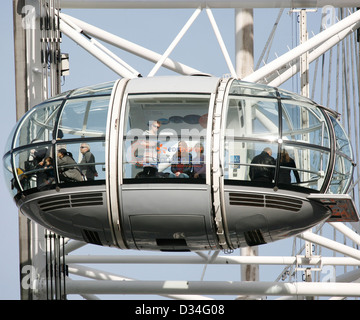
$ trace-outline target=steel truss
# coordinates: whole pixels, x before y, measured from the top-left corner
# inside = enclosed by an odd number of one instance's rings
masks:
[[[97,295],[111,295],[120,294],[127,299],[133,295],[155,295],[172,299],[214,299],[228,296],[232,299],[265,299],[269,297],[300,299],[330,297],[330,299],[356,298],[360,296],[360,247],[359,223],[347,224],[338,222],[322,224],[315,230],[310,230],[292,239],[293,247],[292,254],[287,256],[241,256],[220,252],[177,254],[154,254],[117,251],[107,255],[93,255],[94,246],[68,239],[60,239],[47,233],[46,242],[50,244],[46,249],[47,259],[46,276],[39,272],[41,278],[34,290],[33,297],[42,299],[47,289],[47,299],[62,299],[77,294],[87,299],[97,299]],[[178,8],[195,8],[193,14],[163,54],[154,52],[61,12],[59,7],[55,7],[51,16],[56,24],[56,28],[102,62],[121,77],[135,78],[141,74],[99,42],[102,41],[153,62],[155,66],[147,76],[154,76],[161,66],[184,75],[204,72],[172,60],[169,56],[191,25],[202,12],[206,12],[231,75],[236,77],[237,71],[232,62],[212,12],[214,8],[223,7],[230,8],[234,2],[220,1],[176,1]],[[347,14],[338,22],[271,62],[242,79],[278,86],[298,73],[300,69],[300,58],[306,53],[309,63],[316,61],[332,48],[339,46],[349,39],[360,26],[360,10]],[[181,266],[199,266],[203,270],[200,279],[177,280],[168,276],[170,280],[137,279],[114,272],[130,264],[135,266],[140,265],[150,273],[160,266],[169,265],[172,270],[174,265]],[[227,268],[242,265],[283,267],[273,281],[236,281],[220,280],[227,272]],[[102,6],[109,8],[139,8],[145,5],[143,1],[119,1],[101,1]],[[86,7],[95,9],[100,6],[100,1],[61,1],[62,8]],[[356,98],[350,99],[352,107],[346,113],[349,118],[358,119],[359,89],[357,80],[357,89],[352,89]],[[359,171],[357,170],[351,192],[358,209],[359,207]],[[146,1],[150,8],[173,8],[170,1]],[[354,127],[350,133],[356,152],[356,159],[359,163],[359,135]],[[210,268],[223,268],[217,274],[216,281],[205,281],[205,276]],[[359,48],[356,48],[357,56],[350,60],[357,69],[353,82],[359,77]],[[272,7],[272,1],[249,1],[255,7]],[[355,1],[332,1],[332,5],[340,7],[356,5]],[[280,6],[286,8],[292,4],[296,5],[297,1],[282,1]],[[58,278],[49,279],[49,269],[57,271]],[[52,84],[58,82],[58,74],[49,74]],[[238,7],[247,6],[249,2],[238,0]],[[298,279],[298,274],[306,275],[305,279]],[[55,293],[49,290],[55,282]],[[56,90],[56,86],[52,85],[51,96]],[[334,271],[321,278],[325,271]],[[350,121],[346,123],[347,129],[351,128]],[[100,264],[99,268],[93,268],[93,264]],[[291,239],[286,246],[291,246]],[[341,240],[336,239],[341,235]]]

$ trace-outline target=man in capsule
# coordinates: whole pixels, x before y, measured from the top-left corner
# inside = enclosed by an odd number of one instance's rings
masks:
[[[251,181],[273,182],[274,177],[276,160],[272,156],[272,151],[270,147],[266,147],[260,154],[254,157],[251,163],[255,165],[250,166],[249,174]]]
[[[90,145],[87,143],[82,143],[80,147],[80,151],[83,157],[80,163],[81,167],[81,170],[84,176],[86,177],[87,181],[94,180],[98,175],[95,165],[95,159],[94,155],[90,152]]]
[[[143,136],[135,145],[135,149],[139,148],[143,149],[142,164],[143,171],[139,173],[136,177],[137,178],[157,177],[158,175],[158,131],[160,127],[161,123],[156,120],[154,121],[150,121],[149,130],[144,131]]]

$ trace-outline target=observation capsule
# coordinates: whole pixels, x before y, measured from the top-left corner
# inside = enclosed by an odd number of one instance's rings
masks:
[[[66,237],[100,245],[129,249],[169,251],[228,250],[267,243],[295,235],[323,221],[358,221],[358,216],[352,200],[346,193],[351,181],[354,165],[349,139],[337,119],[336,113],[296,94],[268,86],[249,83],[234,79],[198,76],[176,76],[117,80],[113,82],[69,91],[52,98],[31,109],[17,124],[10,135],[3,160],[6,181],[18,207],[23,214],[50,230]]]

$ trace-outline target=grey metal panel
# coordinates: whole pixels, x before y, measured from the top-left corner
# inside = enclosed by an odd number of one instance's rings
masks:
[[[127,93],[171,93],[177,92],[198,93],[214,93],[216,90],[218,84],[219,78],[214,77],[200,76],[187,76],[181,77],[162,76],[158,77],[146,78],[141,78],[131,79],[128,84],[126,90]]]
[[[214,233],[211,198],[209,186],[170,184],[138,184],[134,185],[123,185],[121,197],[122,210],[122,224],[126,242],[129,248],[135,249],[139,246],[146,249],[158,250],[162,248],[156,243],[156,239],[169,239],[169,235],[174,239],[182,237],[181,233],[184,233],[188,248],[195,250],[201,249],[204,250],[217,247],[216,236]],[[198,230],[195,230],[195,225]]]
[[[199,250],[210,249],[205,224],[205,217],[198,215],[181,214],[175,215],[164,215],[142,215],[130,216],[129,218],[136,247],[140,250],[182,251]]]
[[[299,212],[295,212],[283,210],[278,210],[272,209],[272,212],[269,211],[268,216],[269,226],[272,241],[280,240],[297,234],[305,231],[310,228],[327,219],[331,215],[331,211],[326,208],[319,203],[315,201],[309,201],[304,199],[302,207]],[[277,214],[272,214],[273,211]]]
[[[307,194],[285,190],[269,191],[269,189],[256,187],[240,187],[232,186],[225,189],[225,197],[226,219],[230,239],[234,248],[249,245],[249,237],[255,236],[260,244],[275,241],[297,234],[328,218],[331,213],[317,202],[311,202],[306,199]]]
[[[40,192],[27,196],[26,200],[20,204],[20,210],[31,219],[48,229],[61,235],[82,241],[90,242],[95,244],[113,246],[110,227],[107,217],[107,206],[105,186],[81,186],[83,187],[61,189],[60,192],[53,190]]]
[[[271,241],[268,231],[269,229],[267,220],[265,212],[263,207],[253,207],[245,204],[240,206],[231,204],[229,197],[230,192],[225,191],[225,203],[226,219],[229,239],[233,248],[243,247],[248,245],[245,238],[245,233],[253,231],[258,230],[262,233],[265,240],[267,242]]]

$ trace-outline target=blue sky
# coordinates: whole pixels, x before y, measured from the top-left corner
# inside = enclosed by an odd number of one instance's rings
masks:
[[[175,10],[171,11],[159,10],[67,10],[62,11],[74,16],[159,53],[164,52],[173,39],[191,15],[194,10]],[[17,209],[9,194],[1,169],[0,174],[0,197],[1,201],[0,226],[0,299],[19,299],[19,249],[18,218]],[[172,54],[172,58],[197,69],[218,76],[229,73],[205,12],[203,12]],[[12,1],[3,1],[1,5],[0,18],[2,50],[0,55],[2,63],[1,82],[2,102],[0,124],[2,138],[0,142],[0,150],[4,150],[4,145],[9,134],[15,123],[15,92],[13,43]],[[119,77],[64,36],[61,51],[70,53],[70,76],[66,77],[61,91],[117,79]],[[276,18],[278,10],[261,10],[255,14],[255,64]],[[230,57],[234,58],[234,26],[232,10],[222,10],[214,10],[214,15],[229,51]],[[293,19],[290,15],[284,14],[280,27],[280,36],[277,40],[276,50],[279,55],[287,51],[287,47],[296,44],[297,31],[292,27]],[[152,69],[153,64],[114,48],[114,52],[145,76]],[[278,255],[270,245],[261,249],[265,255]],[[289,81],[285,88],[290,90],[296,88],[297,82]],[[168,70],[161,69],[159,74],[170,74]],[[270,59],[275,58],[272,52]],[[318,32],[318,26],[313,32]],[[200,278],[201,271],[197,270]]]

